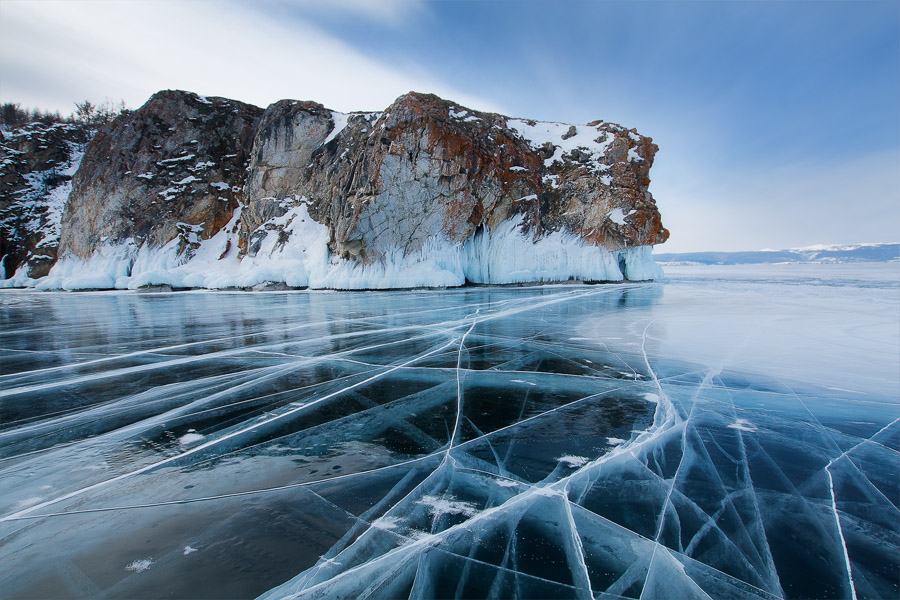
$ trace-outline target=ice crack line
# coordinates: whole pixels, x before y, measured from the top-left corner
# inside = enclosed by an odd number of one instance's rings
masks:
[[[471,333],[477,323],[477,315],[481,309],[476,309],[472,316],[472,323],[468,329],[461,337],[458,350],[456,373],[457,387],[457,412],[455,424],[447,450],[448,455],[453,446],[459,430],[461,422],[462,408],[462,389],[461,372],[462,350],[463,352],[466,337]]]
[[[872,440],[900,420],[900,417],[885,426],[866,440],[862,440],[830,461],[824,468],[825,473],[828,479],[832,508],[838,535],[840,537],[844,562],[850,587],[852,600],[857,600],[857,596],[848,549],[840,520],[837,504],[833,478],[830,468],[839,460],[848,456],[851,451],[867,441]],[[828,432],[828,430],[795,391],[785,383],[785,385],[794,397],[805,409],[820,428],[822,437],[829,442],[838,450],[841,449]],[[859,472],[859,468],[850,460],[852,467]],[[860,471],[860,475],[864,476]]]
[[[254,348],[242,347],[197,355],[185,356],[169,360],[99,372],[68,379],[62,379],[45,383],[28,385],[4,390],[0,388],[0,398],[87,382],[144,372],[163,369],[217,359],[236,357],[241,357],[251,352],[258,352],[262,349],[271,349],[320,343],[325,340],[343,340],[371,336],[373,331],[359,331],[332,335],[321,338],[308,338],[297,341],[286,341],[259,346]],[[458,328],[455,320],[432,324],[431,328],[440,328],[437,332],[422,334],[410,339],[425,338]],[[423,330],[421,325],[406,325],[378,330],[378,334]],[[399,343],[410,340],[399,340],[376,345],[364,349],[372,349]],[[122,355],[124,357],[158,353],[156,350]],[[318,356],[310,360],[327,360],[327,356]],[[349,354],[362,349],[344,351],[338,354]],[[80,363],[68,367],[77,368],[89,363]],[[104,362],[104,359],[90,362],[91,363]],[[120,357],[111,357],[111,361]]]
[[[135,351],[113,356],[107,356],[103,358],[34,370],[0,375],[0,380],[38,374],[44,374],[95,365],[108,362],[177,350],[206,346],[224,342],[235,341],[258,336],[264,336],[275,333],[279,334],[329,325],[378,321],[380,316],[371,315],[362,317],[341,319],[336,321],[325,320],[305,323],[285,328],[271,329],[266,329],[236,336],[226,336]],[[431,309],[407,313],[407,316],[446,312],[456,310],[457,306],[443,308]],[[35,352],[46,353],[46,351],[31,351]],[[15,350],[20,353],[24,350]]]
[[[12,520],[40,509],[77,496],[114,482],[143,473],[198,452],[223,441],[242,434],[271,422],[285,417],[310,406],[315,403],[319,403],[337,395],[367,384],[397,370],[437,353],[452,345],[455,341],[451,340],[435,349],[411,359],[364,380],[326,395],[310,403],[252,424],[221,437],[199,445],[187,451],[141,468],[69,493],[58,498],[47,501],[0,518],[0,522]]]
[[[395,468],[400,468],[429,460],[434,455],[427,455],[398,463],[358,472],[335,476],[313,481],[308,481],[271,487],[255,489],[216,495],[140,504],[110,506],[40,514],[36,515],[12,516],[1,518],[0,522],[33,520],[54,517],[138,509],[177,505],[183,505],[238,497],[276,492],[290,489],[314,486],[371,474]]]
[[[857,596],[848,549],[840,520],[835,493],[833,476],[830,469],[836,462],[848,456],[850,452],[869,440],[863,440],[858,443],[838,456],[830,461],[826,466],[824,470],[828,478],[833,514],[841,542],[844,561],[848,576],[852,599],[857,600]],[[873,439],[900,420],[899,418],[886,425],[868,439]]]
[[[851,593],[852,600],[857,600],[857,596],[854,582],[849,554],[842,528],[838,511],[835,494],[833,477],[829,469],[832,463],[830,463],[824,469],[828,479],[833,513],[841,543],[844,561],[847,572]]]

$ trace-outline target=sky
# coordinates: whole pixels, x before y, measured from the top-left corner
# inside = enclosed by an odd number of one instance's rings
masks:
[[[407,91],[432,92],[471,108],[514,116],[579,124],[598,119],[619,123],[653,138],[660,148],[651,172],[651,188],[671,237],[657,252],[752,250],[900,240],[900,3],[896,0],[618,0],[259,0],[251,3],[232,0],[0,0],[0,100],[69,114],[78,100],[121,100],[134,109],[160,89],[184,89],[264,106],[283,98],[314,100],[336,110],[381,110]]]

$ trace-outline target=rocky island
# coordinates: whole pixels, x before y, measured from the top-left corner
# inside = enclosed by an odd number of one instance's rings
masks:
[[[0,151],[0,252],[5,286],[45,289],[136,289],[147,285],[177,288],[250,288],[269,285],[338,289],[379,289],[535,282],[649,280],[661,275],[649,253],[669,236],[647,186],[657,145],[632,129],[599,120],[581,126],[525,120],[471,110],[429,94],[408,93],[381,112],[338,113],[314,102],[283,100],[263,109],[236,101],[165,90],[91,135],[78,125],[30,126],[4,134]]]

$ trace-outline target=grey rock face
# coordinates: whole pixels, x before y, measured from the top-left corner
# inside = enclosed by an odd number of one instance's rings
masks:
[[[652,140],[614,124],[599,122],[580,127],[512,120],[500,115],[475,112],[430,95],[410,93],[400,98],[383,113],[330,114],[318,105],[279,102],[268,109],[261,122],[270,124],[257,135],[244,196],[248,205],[241,225],[249,240],[262,233],[266,222],[301,201],[308,204],[311,216],[331,229],[331,251],[341,257],[371,263],[398,251],[405,255],[420,250],[427,241],[440,237],[452,243],[463,243],[481,227],[490,231],[509,218],[521,215],[524,230],[537,239],[549,232],[565,230],[594,245],[611,249],[664,242],[668,236],[648,188],[650,167],[657,148]],[[298,132],[306,133],[303,142],[297,141]]]
[[[334,127],[332,113],[317,103],[282,100],[268,107],[261,117],[253,143],[250,163],[244,188],[244,197],[255,199],[249,202],[242,213],[241,228],[241,251],[252,255],[256,253],[256,242],[266,233],[258,228],[267,221],[284,213],[303,187],[303,183],[310,174],[306,172],[311,163],[311,155],[320,146]]]

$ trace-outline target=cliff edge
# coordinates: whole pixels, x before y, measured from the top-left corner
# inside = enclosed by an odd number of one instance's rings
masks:
[[[605,281],[653,279],[661,273],[650,257],[650,248],[668,237],[649,189],[649,173],[657,148],[651,139],[616,124],[598,121],[583,125],[540,122],[475,111],[429,94],[407,93],[382,112],[343,114],[313,102],[279,101],[264,110],[235,101],[167,90],[154,95],[144,106],[115,120],[92,137],[74,174],[60,221],[58,260],[48,274],[20,271],[8,282],[42,289],[135,288],[147,285],[218,288],[282,283],[295,287],[354,289],[455,286],[467,283],[504,283],[577,280]]]

